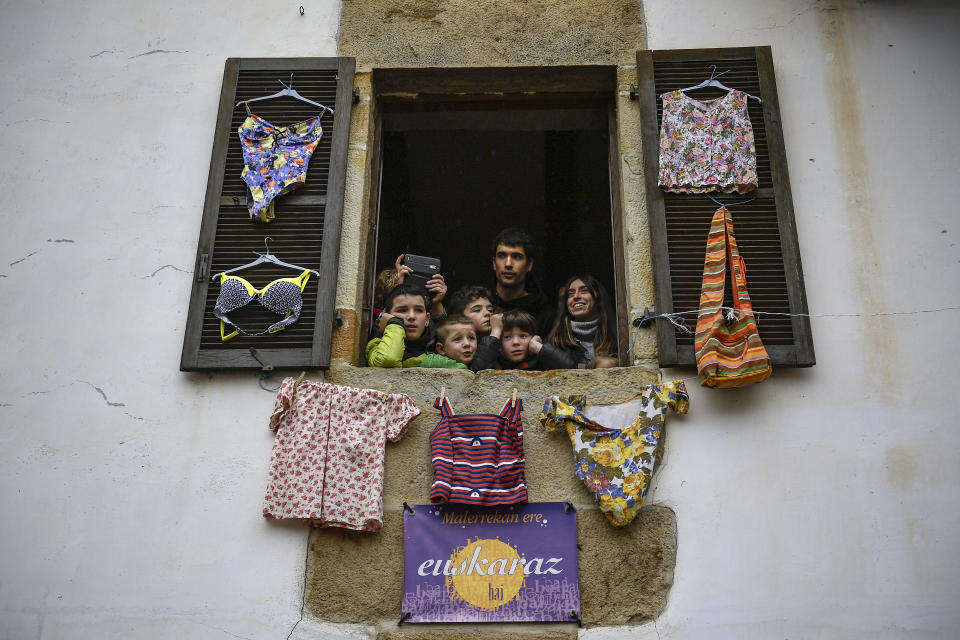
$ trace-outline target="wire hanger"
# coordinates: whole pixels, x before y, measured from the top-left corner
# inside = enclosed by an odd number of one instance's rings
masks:
[[[289,96],[318,107],[323,111],[329,111],[331,115],[335,112],[333,109],[304,97],[292,87],[294,73],[291,73],[289,85],[281,80],[277,80],[285,89],[277,92],[273,94],[244,100],[237,102],[235,107],[243,104],[248,105],[248,103],[266,100],[281,97]],[[249,113],[249,105],[247,109]]]
[[[256,251],[252,252],[259,257],[252,262],[224,271],[220,272],[210,278],[214,281],[222,275],[227,274],[246,269],[268,262],[281,266],[301,271],[308,270],[319,277],[319,271],[288,263],[280,260],[274,255],[270,253],[270,249],[268,243],[273,238],[267,237],[263,239],[266,249],[266,253],[262,254]]]
[[[732,70],[729,69],[720,73],[716,73],[716,63],[711,66],[711,73],[709,78],[695,85],[678,90],[681,92],[686,92],[708,87],[714,87],[729,92],[733,90],[716,79]],[[763,100],[757,96],[745,93],[748,98],[752,98],[760,102]]]

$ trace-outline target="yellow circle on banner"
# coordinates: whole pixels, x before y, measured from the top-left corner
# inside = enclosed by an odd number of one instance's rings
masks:
[[[446,576],[446,584],[453,600],[462,600],[482,610],[495,610],[515,599],[525,582],[524,564],[521,560],[516,548],[497,539],[478,539],[454,551],[450,559],[451,575]]]

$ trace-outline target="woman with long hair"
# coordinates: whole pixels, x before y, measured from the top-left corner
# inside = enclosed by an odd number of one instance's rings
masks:
[[[555,320],[546,341],[560,348],[571,356],[578,367],[597,368],[618,366],[617,355],[617,336],[615,319],[610,302],[610,296],[600,282],[591,275],[573,275],[559,292]]]

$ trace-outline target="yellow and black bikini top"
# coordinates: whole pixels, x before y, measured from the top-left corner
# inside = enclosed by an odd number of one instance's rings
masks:
[[[220,274],[220,291],[213,312],[220,320],[220,330],[222,342],[229,340],[240,334],[256,336],[279,331],[297,321],[302,310],[303,304],[302,293],[309,279],[311,270],[304,270],[299,276],[274,280],[259,290],[254,287],[244,278],[224,273]],[[228,318],[228,314],[251,303],[255,299],[259,299],[261,306],[275,313],[284,315],[283,319],[258,332],[249,332],[241,328]],[[225,334],[225,324],[232,325],[236,329],[231,333]]]

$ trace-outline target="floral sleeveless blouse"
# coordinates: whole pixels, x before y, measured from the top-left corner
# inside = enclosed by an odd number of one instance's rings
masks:
[[[724,96],[710,100],[696,100],[677,90],[662,94],[663,112],[660,137],[659,164],[659,184],[665,191],[687,193],[721,192],[726,193],[744,193],[756,188],[758,184],[756,153],[754,135],[747,108],[747,94],[737,90],[731,90]]]

